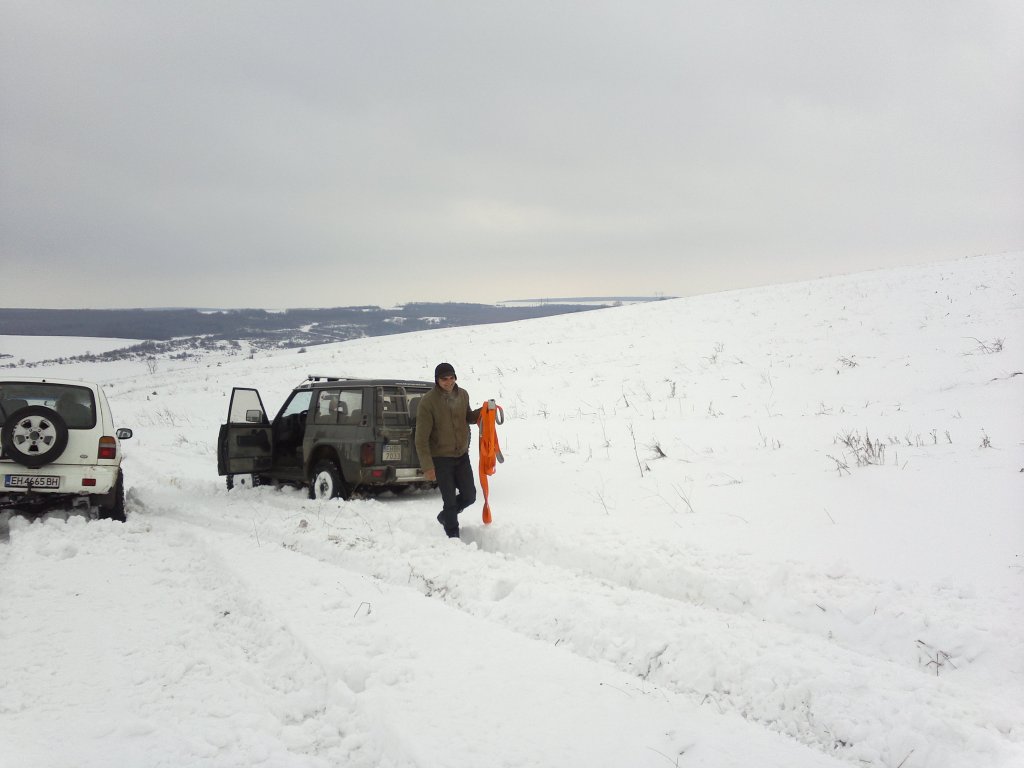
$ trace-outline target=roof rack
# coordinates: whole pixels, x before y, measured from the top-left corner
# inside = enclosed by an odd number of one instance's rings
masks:
[[[315,385],[322,384],[326,385],[338,382],[346,382],[353,386],[432,386],[432,382],[401,379],[391,379],[356,377],[349,377],[318,375],[309,375],[296,387],[304,389],[322,388]]]

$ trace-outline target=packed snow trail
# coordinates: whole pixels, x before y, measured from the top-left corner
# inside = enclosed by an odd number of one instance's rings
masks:
[[[747,600],[736,594],[726,609],[666,594],[679,565],[671,559],[643,557],[651,588],[630,586],[584,571],[546,563],[525,553],[480,551],[478,545],[507,538],[523,540],[515,525],[464,526],[464,538],[471,546],[442,549],[430,539],[435,498],[430,494],[387,500],[308,502],[294,491],[259,490],[225,493],[220,512],[174,502],[173,495],[149,494],[161,516],[184,520],[248,546],[283,547],[396,586],[408,586],[479,619],[568,651],[583,659],[612,665],[639,684],[688,697],[691,704],[733,713],[820,750],[856,762],[883,765],[902,749],[928,758],[928,764],[962,768],[980,764],[1005,765],[1024,754],[1024,708],[1010,696],[992,698],[949,675],[935,676],[929,666],[902,664],[866,651],[851,651],[834,641],[823,626],[812,622],[803,630],[738,607]],[[572,543],[547,536],[546,545],[531,537],[538,550],[572,551]],[[589,550],[588,561],[617,562],[613,548]],[[899,595],[875,595],[891,612],[899,612]],[[653,543],[634,540],[626,550],[634,554],[654,549]],[[816,603],[803,606],[810,616],[821,612]],[[716,572],[724,583],[743,584]],[[788,617],[793,606],[776,606]],[[819,588],[834,581],[821,575]],[[836,593],[858,587],[839,584]],[[693,552],[675,555],[678,562]],[[976,745],[966,753],[962,744]]]
[[[139,515],[126,525],[71,516],[67,522],[56,518],[32,526],[13,520],[11,542],[0,549],[0,645],[5,663],[0,668],[0,765],[12,767],[74,765],[81,768],[123,766],[243,765],[250,762],[314,768],[391,765],[345,685],[311,653],[197,537],[182,529],[156,531]],[[3,630],[27,621],[40,641],[22,644]],[[51,687],[37,684],[41,675],[58,683]]]
[[[132,519],[125,525],[55,519],[31,526],[15,521],[10,545],[0,552],[5,579],[2,597],[5,612],[33,611],[51,638],[46,652],[4,641],[5,664],[0,690],[29,691],[40,673],[79,679],[73,689],[53,688],[2,703],[3,766],[193,766],[415,766],[444,768],[484,764],[499,766],[658,766],[684,756],[718,766],[747,766],[752,751],[761,765],[836,768],[840,763],[733,717],[702,710],[664,690],[641,686],[630,676],[458,612],[407,587],[392,584],[299,553],[273,539],[257,542],[257,535],[179,521],[174,509],[150,509],[136,496]],[[73,584],[85,615],[53,616],[39,602],[61,607],[68,598],[27,577],[42,562],[62,585]],[[49,738],[42,737],[69,704],[77,715]],[[134,609],[156,598],[162,611],[142,620]],[[82,625],[94,627],[97,637],[79,637]]]

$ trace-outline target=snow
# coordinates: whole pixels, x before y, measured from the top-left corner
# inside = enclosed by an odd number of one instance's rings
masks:
[[[1007,254],[482,327],[440,329],[239,358],[211,353],[200,361],[163,360],[154,374],[137,361],[47,367],[46,373],[103,380],[118,423],[136,431],[124,445],[129,517],[126,525],[61,514],[33,523],[14,517],[0,555],[0,764],[7,766],[629,766],[860,766],[936,768],[1024,766],[1024,254]],[[226,489],[216,473],[216,435],[232,386],[257,386],[272,411],[308,373],[424,379],[440,360],[451,360],[474,403],[495,396],[507,415],[499,434],[506,459],[490,482],[494,524],[480,524],[480,502],[464,513],[462,542],[443,538],[436,492],[321,503],[294,489]],[[855,436],[880,448],[881,463],[858,465]]]
[[[0,364],[24,364],[65,357],[90,354],[99,354],[139,343],[138,340],[95,337],[13,336],[9,335],[0,335]]]

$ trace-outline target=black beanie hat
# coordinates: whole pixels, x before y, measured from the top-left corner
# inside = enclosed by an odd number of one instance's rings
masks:
[[[435,367],[435,385],[442,376],[450,375],[455,377],[455,369],[450,363],[442,362]]]

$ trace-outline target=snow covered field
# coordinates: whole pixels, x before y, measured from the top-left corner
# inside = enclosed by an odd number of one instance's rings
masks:
[[[14,518],[0,559],[0,767],[213,766],[632,767],[871,766],[890,768],[981,768],[1024,765],[1024,259],[1017,253],[640,305],[539,320],[366,339],[256,357],[209,357],[199,364],[163,360],[151,375],[141,363],[100,363],[46,371],[105,381],[118,424],[136,430],[124,447],[129,517],[125,525],[57,516],[33,524]],[[451,360],[474,403],[495,396],[508,417],[499,433],[506,460],[490,482],[494,524],[482,526],[479,503],[463,514],[463,541],[448,541],[434,518],[440,506],[436,492],[319,504],[295,489],[226,489],[216,473],[215,439],[233,385],[257,386],[272,411],[306,374],[427,378],[438,361]]]
[[[90,354],[98,354],[136,344],[138,340],[88,337],[17,336],[0,335],[0,364],[17,363],[32,363],[64,356],[72,356]]]

